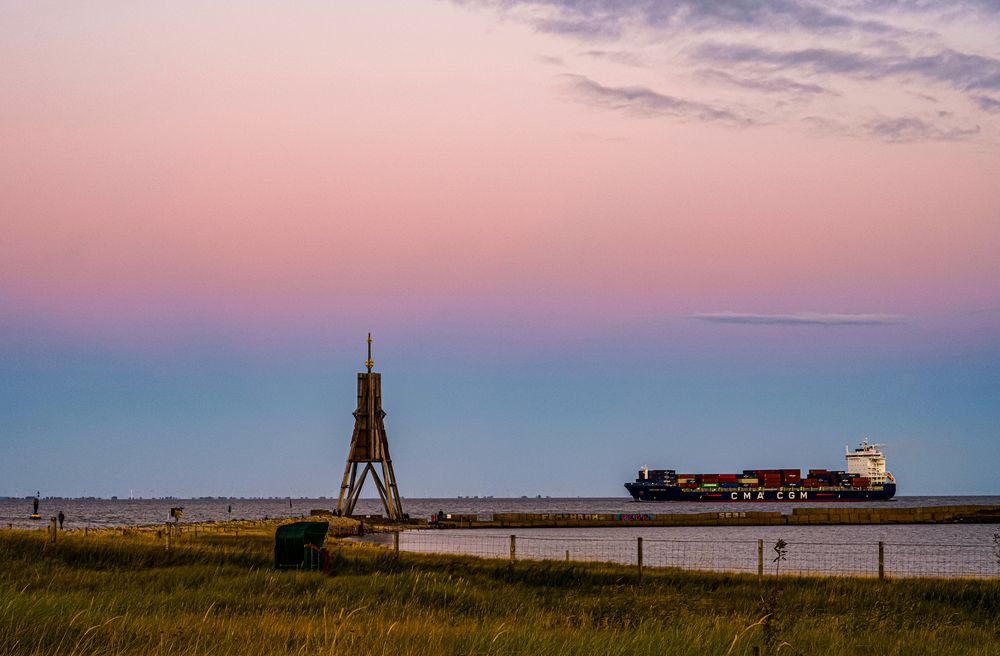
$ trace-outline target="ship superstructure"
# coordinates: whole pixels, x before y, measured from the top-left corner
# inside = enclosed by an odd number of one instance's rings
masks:
[[[852,452],[845,445],[845,455],[847,462],[847,472],[856,476],[868,478],[872,484],[882,484],[886,482],[888,476],[891,480],[891,475],[886,470],[886,460],[884,455],[879,449],[884,444],[870,444],[866,438]]]
[[[738,474],[684,474],[670,469],[652,470],[644,466],[639,470],[637,480],[624,485],[636,501],[789,501],[858,501],[891,499],[896,493],[896,481],[887,470],[885,456],[879,449],[885,445],[870,443],[866,437],[855,450],[846,452],[847,470],[808,469],[808,475],[802,478],[800,469],[746,469]]]

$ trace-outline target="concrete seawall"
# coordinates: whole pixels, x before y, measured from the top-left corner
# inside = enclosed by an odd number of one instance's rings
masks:
[[[908,508],[822,507],[795,507],[789,515],[780,512],[744,511],[740,510],[676,514],[652,512],[616,513],[499,513],[491,515],[450,514],[436,524],[443,528],[523,528],[657,526],[735,526],[804,525],[907,524],[968,523],[1000,523],[1000,506],[972,505]]]

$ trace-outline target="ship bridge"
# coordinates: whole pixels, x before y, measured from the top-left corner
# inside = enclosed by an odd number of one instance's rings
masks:
[[[867,436],[852,452],[849,447],[845,447],[845,455],[847,462],[847,472],[856,476],[869,478],[872,484],[884,484],[887,479],[886,462],[884,454],[880,451],[880,447],[884,447],[884,444],[877,444],[869,443]]]

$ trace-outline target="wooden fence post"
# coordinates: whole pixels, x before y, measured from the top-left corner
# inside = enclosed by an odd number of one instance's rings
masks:
[[[50,540],[52,544],[56,544],[57,538],[57,521],[56,517],[50,517],[50,530],[49,528],[50,535]]]
[[[516,560],[516,537],[513,533],[510,536],[510,561],[513,562]]]
[[[879,540],[878,547],[878,566],[879,580],[884,580],[885,576],[884,565],[884,542]]]
[[[400,532],[398,530],[393,532],[393,545],[394,553],[397,560],[399,557]]]
[[[757,563],[758,577],[761,578],[763,577],[763,539],[758,539],[757,544]]]
[[[172,543],[172,528],[171,524],[169,521],[165,522],[166,544],[166,548],[169,553],[171,551]]]
[[[637,557],[638,579],[640,583],[642,578],[643,562],[643,538],[638,536],[637,541]]]

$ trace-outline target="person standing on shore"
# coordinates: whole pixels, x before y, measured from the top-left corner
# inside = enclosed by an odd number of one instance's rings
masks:
[[[65,516],[62,510],[60,510],[57,516],[58,518],[59,525],[59,529],[62,531],[65,518]]]

